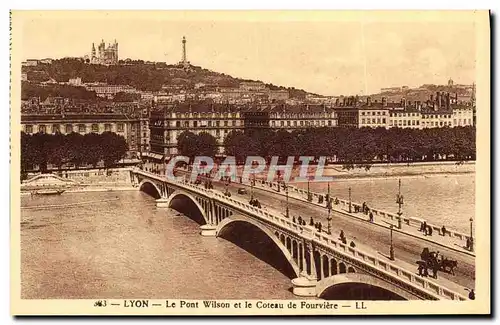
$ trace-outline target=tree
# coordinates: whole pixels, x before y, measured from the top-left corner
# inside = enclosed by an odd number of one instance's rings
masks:
[[[111,167],[124,157],[128,149],[128,146],[124,137],[116,134],[112,132],[105,132],[101,134],[101,140],[100,144],[102,152],[102,159],[106,168]]]
[[[194,157],[198,154],[197,149],[198,142],[197,141],[197,135],[190,131],[184,131],[178,136],[177,141],[177,147],[179,154],[185,156],[189,157],[191,162],[192,162]]]
[[[210,134],[206,132],[202,132],[197,135],[196,140],[196,146],[198,154],[204,156],[211,157],[215,157],[215,156],[218,152],[218,147],[217,140]]]
[[[248,156],[253,156],[258,155],[259,149],[259,144],[252,138],[246,135],[240,131],[232,131],[227,134],[224,140],[223,144],[225,148],[226,155],[235,157],[237,163],[245,162]]]

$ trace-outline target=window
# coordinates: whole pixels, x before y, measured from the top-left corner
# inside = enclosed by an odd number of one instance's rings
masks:
[[[59,124],[55,124],[53,125],[52,126],[52,133],[56,133],[60,132],[60,128]]]
[[[234,119],[232,122],[232,126],[236,126],[236,122]]]
[[[332,125],[332,121],[330,119],[328,122],[328,126],[331,126]]]
[[[419,125],[419,120],[416,120],[416,125]]]
[[[297,121],[293,121],[293,126],[297,126]]]
[[[189,126],[189,121],[184,121],[184,127],[188,128]]]
[[[382,123],[385,124],[386,122],[386,118],[382,118]]]
[[[67,124],[65,127],[66,134],[67,133],[72,133],[73,131],[73,125],[71,124]]]
[[[321,126],[325,126],[325,122],[323,119],[321,122]]]
[[[99,130],[98,124],[92,124],[91,128],[92,132],[97,133]]]
[[[370,118],[366,119],[366,124],[370,124],[370,119],[368,119]],[[364,121],[361,122],[364,123]],[[363,120],[364,120],[364,119],[363,118]]]
[[[228,125],[228,121],[224,121],[224,126],[227,127]]]
[[[145,131],[143,134],[143,138],[146,138],[147,137],[147,133]]]
[[[85,125],[83,124],[79,124],[78,127],[78,132],[81,133],[85,133],[86,129]]]
[[[300,121],[300,126],[303,126],[304,125],[303,121]]]
[[[198,125],[198,121],[193,121],[193,127],[197,127]]]
[[[403,120],[403,126],[406,126],[407,124],[407,120],[405,120],[407,119]]]
[[[106,125],[105,123],[105,131],[108,132],[112,131],[112,127],[111,124],[107,123]]]
[[[41,133],[46,133],[46,126],[44,125],[39,125],[39,127],[38,132]]]
[[[284,125],[284,121],[280,121],[280,126],[283,127]]]
[[[469,117],[468,121],[469,125],[472,125],[471,120]]]
[[[208,127],[211,127],[212,125],[212,121],[209,120],[208,123]]]
[[[466,123],[466,119],[464,117],[464,121],[463,122],[465,127]]]
[[[374,117],[372,120],[372,124],[375,124],[376,123],[376,119]]]
[[[364,116],[365,114],[365,112],[363,112],[360,114]]]
[[[380,124],[381,121],[380,118],[377,118],[377,124]]]
[[[216,127],[219,127],[220,125],[220,121],[216,121]]]
[[[176,127],[180,127],[181,125],[180,121],[176,121],[176,125],[175,123]]]
[[[25,128],[26,133],[32,133],[33,131],[33,126],[31,125],[26,125]]]
[[[117,126],[117,131],[120,132],[124,132],[124,124],[122,123],[118,123]]]
[[[272,127],[275,127],[275,123],[276,125],[275,121],[272,121],[271,123]]]

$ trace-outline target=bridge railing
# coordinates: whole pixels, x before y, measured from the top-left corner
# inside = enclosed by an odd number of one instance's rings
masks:
[[[335,240],[333,236],[318,232],[314,232],[314,240],[323,246],[328,249],[335,249],[336,252],[340,252],[347,260],[353,259],[359,263],[352,263],[355,264],[360,264],[370,267],[377,271],[381,271],[388,276],[412,284],[416,287],[427,291],[442,298],[454,300],[467,300],[466,297],[432,281],[417,275],[412,272],[394,264],[381,259],[374,256],[361,250],[354,248]]]
[[[428,226],[438,233],[440,233],[442,226],[430,223],[426,220],[422,218],[409,217],[403,216],[405,217],[401,217],[402,222],[410,226],[419,227],[425,221]],[[387,212],[383,210],[370,207],[370,211],[376,216],[389,219],[392,221],[397,221],[399,217],[396,213]],[[464,233],[453,229],[446,229],[445,235],[461,240],[465,241],[470,235]],[[293,192],[307,196],[308,191],[297,187],[292,185],[288,186],[289,191]],[[337,198],[340,206],[347,210],[349,206],[349,201],[344,199]],[[311,191],[308,192],[312,194],[313,201],[317,201],[320,196],[325,196],[325,194],[318,193]],[[265,181],[263,182],[259,182],[263,185],[272,186],[277,186],[277,183],[273,182]],[[351,201],[352,208],[356,206],[360,208],[362,207],[362,204]]]
[[[467,300],[465,297],[434,282],[417,275],[412,272],[384,260],[378,258],[364,251],[354,248],[335,240],[333,236],[318,231],[312,227],[299,225],[288,218],[279,214],[279,212],[255,207],[247,203],[237,199],[225,196],[221,193],[192,184],[188,182],[181,181],[181,182],[168,180],[169,182],[181,187],[191,190],[200,194],[214,198],[229,205],[239,209],[257,218],[263,219],[294,233],[310,238],[327,249],[331,250],[341,255],[352,264],[371,269],[377,272],[381,272],[388,277],[411,284],[415,288],[428,292],[438,297],[454,300]],[[164,177],[148,172],[140,170],[143,175],[152,177],[161,181],[167,181]]]

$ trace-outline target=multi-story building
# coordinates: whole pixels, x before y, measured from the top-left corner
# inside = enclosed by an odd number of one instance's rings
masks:
[[[85,88],[90,91],[95,91],[97,96],[112,99],[116,94],[121,92],[128,93],[137,93],[138,91],[134,87],[126,85],[119,85],[97,84],[87,84],[86,83]]]
[[[328,108],[324,105],[301,105],[293,106],[279,105],[269,112],[269,126],[274,129],[277,128],[283,128],[288,130],[309,128],[314,127],[333,127],[337,126],[337,115],[335,110],[331,108]]]
[[[404,98],[398,103],[388,103],[386,98],[382,96],[382,103],[375,101],[373,104],[368,96],[366,104],[361,105],[351,97],[348,98],[341,103],[337,102],[335,108],[338,118],[338,125],[342,127],[378,127],[391,128],[393,127],[419,129],[425,128],[444,127],[465,126],[474,125],[473,110],[473,105],[456,104],[456,95],[454,99],[448,93],[438,92],[435,98],[432,94],[429,100],[423,103],[419,101],[411,102],[407,102]]]
[[[150,149],[151,153],[167,158],[178,154],[177,147],[177,139],[180,134],[185,131],[190,131],[197,134],[201,132],[206,132],[214,136],[218,143],[220,153],[224,153],[223,142],[226,136],[230,131],[235,130],[243,131],[243,125],[242,114],[233,106],[194,104],[176,104],[162,106],[151,113],[150,122]]]
[[[129,154],[134,155],[141,150],[141,122],[139,118],[131,118],[123,114],[30,114],[22,114],[21,119],[22,131],[28,134],[41,133],[56,134],[54,133],[68,134],[73,132],[81,134],[94,133],[100,134],[107,131],[115,133],[124,137],[127,142],[129,149]]]

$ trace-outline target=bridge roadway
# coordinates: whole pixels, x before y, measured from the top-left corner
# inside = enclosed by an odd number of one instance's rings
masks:
[[[398,232],[393,232],[393,244],[396,258],[415,266],[415,271],[417,267],[416,261],[420,260],[420,254],[425,246],[432,251],[438,251],[446,257],[457,260],[458,264],[454,275],[443,272],[438,272],[438,277],[443,277],[452,282],[468,288],[475,288],[475,264],[474,257],[451,249]],[[352,239],[356,244],[369,247],[370,251],[374,250],[385,256],[389,256],[390,238],[389,230],[373,225],[366,221],[356,219],[337,212],[332,211],[331,216],[332,234],[339,234],[343,229],[349,244]],[[325,231],[327,224],[327,209],[289,197],[289,210],[290,218],[301,216],[308,223],[311,216],[314,220],[322,222]],[[279,193],[253,187],[254,197],[258,199],[263,207],[268,207],[285,212],[286,198],[283,191]],[[250,187],[232,181],[228,186],[232,196],[245,198],[248,202],[250,198]],[[225,191],[225,182],[213,182],[214,188],[220,191]],[[246,188],[248,193],[243,195],[237,193],[238,188]]]
[[[297,277],[293,279],[294,293],[300,296],[321,296],[328,289],[350,283],[365,286],[362,290],[379,287],[405,299],[443,299],[465,300],[464,288],[452,281],[442,278],[436,279],[419,277],[412,271],[413,265],[398,259],[390,261],[386,254],[377,254],[370,245],[358,244],[354,249],[342,244],[333,236],[318,232],[309,226],[302,227],[281,215],[279,207],[264,207],[257,209],[245,203],[248,198],[236,195],[229,198],[220,193],[221,185],[217,185],[218,189],[212,190],[203,189],[203,185],[196,185],[183,182],[169,181],[164,176],[135,169],[131,170],[132,183],[140,188],[147,183],[155,187],[161,198],[156,201],[159,207],[169,207],[171,200],[180,196],[196,203],[200,211],[206,211],[204,217],[206,224],[201,226],[201,234],[205,236],[215,236],[227,225],[235,221],[245,221],[258,227],[272,239],[282,251],[285,257],[290,263]]]

